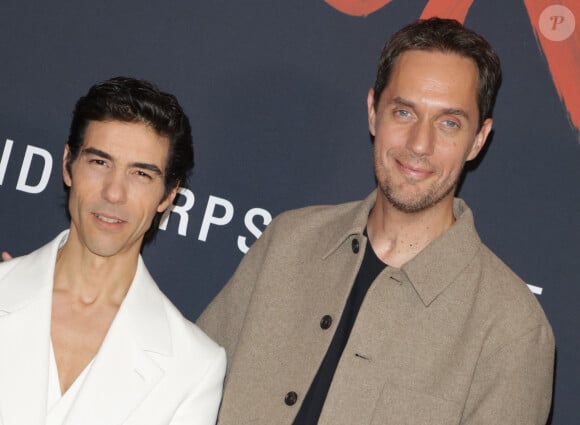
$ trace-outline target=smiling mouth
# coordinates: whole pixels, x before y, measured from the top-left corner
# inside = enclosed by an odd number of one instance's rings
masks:
[[[398,164],[400,169],[406,174],[408,174],[417,177],[423,177],[427,176],[431,174],[430,170],[419,167],[415,167],[409,164],[404,163],[400,161],[397,161]]]
[[[108,217],[98,214],[94,214],[96,218],[102,221],[107,223],[114,224],[122,223],[124,221],[116,218]]]

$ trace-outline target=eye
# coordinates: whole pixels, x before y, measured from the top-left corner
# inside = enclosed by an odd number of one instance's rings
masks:
[[[443,125],[448,128],[459,128],[459,123],[453,120],[443,120]]]
[[[145,179],[150,180],[152,179],[152,176],[147,172],[143,170],[136,170],[135,173],[138,177],[141,177]]]
[[[106,161],[103,159],[98,158],[94,158],[89,160],[90,163],[93,164],[97,165],[102,166],[106,165]]]
[[[404,118],[410,117],[411,113],[409,111],[402,109],[398,109],[400,110],[395,110],[395,115],[399,117]]]

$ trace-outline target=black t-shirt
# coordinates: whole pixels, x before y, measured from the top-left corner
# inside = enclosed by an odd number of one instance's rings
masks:
[[[341,318],[329,348],[294,421],[293,425],[316,425],[320,415],[334,374],[341,356],[346,345],[351,331],[364,298],[373,281],[386,266],[376,255],[368,240],[363,260],[348,298]]]

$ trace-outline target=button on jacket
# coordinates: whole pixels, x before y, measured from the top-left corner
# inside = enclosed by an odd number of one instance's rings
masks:
[[[472,212],[463,201],[456,199],[454,205],[455,223],[402,268],[387,267],[373,282],[364,300],[335,374],[319,421],[320,425],[509,424],[544,424],[550,409],[554,352],[554,340],[551,328],[537,300],[526,285],[480,241],[473,222]],[[324,329],[322,317],[339,319],[364,255],[366,240],[363,232],[376,196],[374,192],[366,200],[335,206],[317,206],[284,213],[274,220],[244,258],[234,276],[201,316],[197,324],[227,350],[229,360],[225,391],[219,416],[219,425],[291,424],[330,344],[335,327]]]

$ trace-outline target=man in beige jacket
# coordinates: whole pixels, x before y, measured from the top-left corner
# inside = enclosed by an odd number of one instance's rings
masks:
[[[539,303],[526,285],[479,240],[470,208],[453,194],[465,162],[476,158],[492,129],[491,113],[501,77],[498,57],[485,40],[455,21],[434,18],[407,26],[393,36],[382,50],[375,87],[368,91],[368,128],[374,139],[374,166],[378,189],[362,201],[335,206],[312,207],[286,213],[274,220],[243,260],[232,279],[201,316],[197,324],[228,350],[229,368],[219,419],[220,425],[270,424],[311,424],[338,425],[544,424],[550,410],[555,338]]]

